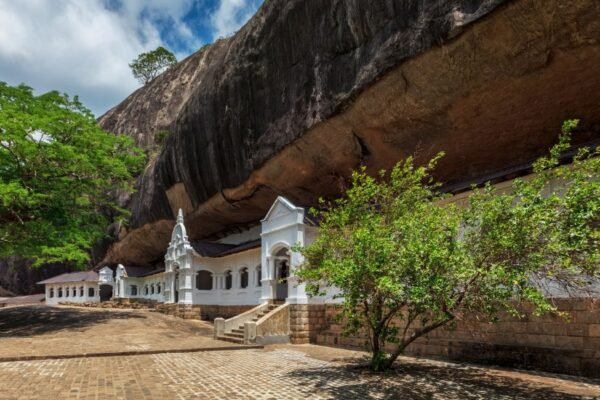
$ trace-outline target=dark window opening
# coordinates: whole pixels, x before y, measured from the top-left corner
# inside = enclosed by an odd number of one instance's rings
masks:
[[[202,270],[197,272],[196,279],[196,289],[201,290],[212,290],[212,285],[213,281],[211,272],[206,270]]]
[[[247,288],[248,286],[248,268],[245,268],[245,267],[240,270],[240,287],[243,288]]]
[[[229,270],[228,270],[225,275],[225,288],[226,290],[230,290],[232,287],[232,272]]]

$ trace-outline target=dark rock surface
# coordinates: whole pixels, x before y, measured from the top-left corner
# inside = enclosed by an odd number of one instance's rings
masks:
[[[62,265],[46,265],[34,268],[28,262],[18,259],[7,259],[5,260],[0,260],[0,297],[12,295],[28,295],[44,292],[44,286],[35,284],[45,279],[64,273],[74,271],[73,267]],[[4,293],[5,289],[9,293]]]
[[[271,0],[233,37],[219,41],[193,55],[134,94],[99,119],[104,129],[133,136],[140,145],[151,146],[158,131],[171,131],[160,154],[150,162],[130,206],[133,212],[130,230],[121,230],[120,239],[107,253],[106,262],[148,263],[163,256],[172,229],[174,210],[184,208],[191,238],[202,238],[250,224],[262,217],[275,197],[282,193],[301,206],[311,204],[320,196],[335,196],[351,170],[364,163],[371,171],[389,167],[411,153],[421,162],[443,149],[447,155],[440,166],[438,177],[450,185],[462,185],[530,162],[554,142],[563,119],[581,117],[584,127],[576,139],[583,142],[597,136],[600,106],[600,3],[594,0],[582,0],[568,5],[558,0],[465,0],[449,1],[360,0],[336,1]]]

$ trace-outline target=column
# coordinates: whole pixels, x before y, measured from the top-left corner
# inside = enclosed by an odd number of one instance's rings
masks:
[[[275,298],[275,294],[276,286],[274,270],[274,261],[273,256],[269,255],[266,258],[266,265],[262,265],[262,272],[263,276],[262,283],[262,295],[261,300],[264,302]]]
[[[179,293],[179,303],[186,304],[193,304],[193,271],[190,269],[186,269],[184,270],[180,270],[179,280],[180,280],[179,284],[180,288]]]

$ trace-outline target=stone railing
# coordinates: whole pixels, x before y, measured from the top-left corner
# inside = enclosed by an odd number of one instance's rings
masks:
[[[214,338],[218,338],[224,336],[226,332],[230,332],[234,329],[240,326],[244,326],[248,321],[251,321],[264,311],[268,309],[269,305],[270,304],[266,302],[247,311],[228,319],[220,318],[215,318],[214,323]]]
[[[282,304],[254,323],[252,321],[244,323],[244,343],[270,344],[275,343],[288,343],[290,332],[290,304]]]

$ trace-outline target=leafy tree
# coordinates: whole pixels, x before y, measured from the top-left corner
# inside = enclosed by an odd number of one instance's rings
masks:
[[[579,150],[571,166],[559,166],[558,156],[569,148],[569,133],[577,121],[566,121],[559,144],[552,149],[549,157],[539,159],[534,166],[535,176],[530,180],[516,179],[510,193],[501,193],[490,185],[474,190],[466,205],[447,204],[430,175],[441,155],[433,159],[426,167],[416,167],[411,158],[397,164],[389,175],[382,171],[380,179],[368,176],[364,168],[352,175],[352,183],[344,197],[332,203],[322,203],[324,211],[312,210],[321,216],[320,234],[313,244],[298,249],[306,259],[297,273],[311,295],[323,294],[323,287],[332,286],[338,288],[343,301],[340,314],[346,323],[346,334],[360,334],[368,336],[372,369],[378,371],[389,368],[399,355],[416,339],[467,314],[494,321],[502,310],[519,316],[519,301],[531,303],[536,313],[557,312],[551,301],[544,296],[544,286],[549,282],[573,288],[584,285],[587,278],[599,276],[599,242],[600,183],[597,178],[600,172],[600,151]]]
[[[157,49],[148,52],[142,53],[134,60],[129,65],[135,78],[142,84],[146,84],[151,81],[166,70],[177,63],[175,55],[163,47],[158,47]]]
[[[117,136],[102,130],[97,124],[92,113],[79,102],[78,98],[51,92],[35,97],[31,88],[23,85],[14,88],[0,81],[0,258],[15,256],[33,260],[36,266],[44,263],[67,262],[82,267],[89,259],[89,249],[103,235],[111,217],[122,219],[126,216],[126,211],[120,208],[115,199],[117,191],[130,191],[132,178],[142,166],[143,157],[128,136]]]

